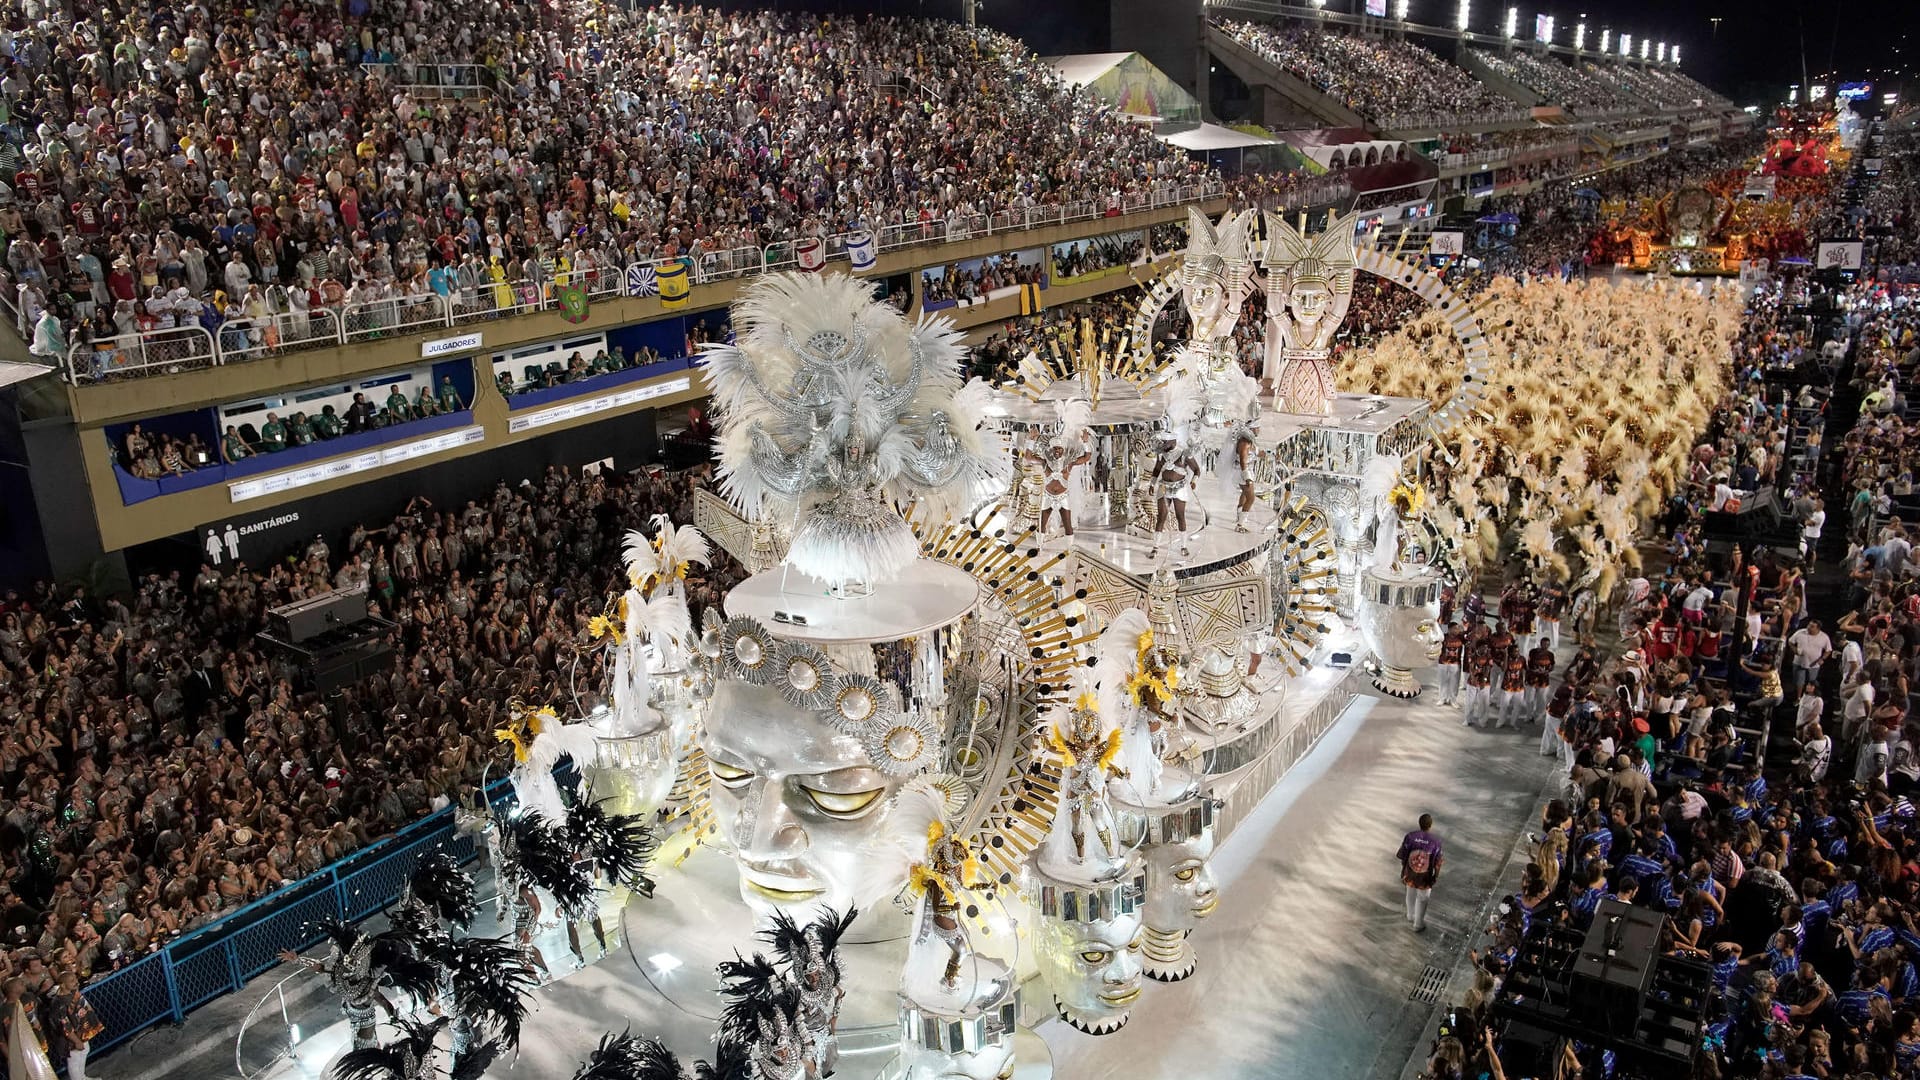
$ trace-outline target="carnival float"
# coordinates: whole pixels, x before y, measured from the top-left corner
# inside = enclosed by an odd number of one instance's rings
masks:
[[[736,339],[702,358],[717,420],[717,490],[699,492],[692,524],[657,520],[626,545],[627,585],[588,626],[586,648],[607,651],[608,683],[566,703],[516,703],[501,733],[517,798],[468,815],[488,844],[500,937],[472,937],[474,885],[437,866],[411,889],[399,939],[337,928],[335,949],[316,964],[340,992],[355,1048],[326,1066],[342,1080],[469,1079],[509,1051],[538,1073],[587,1080],[1047,1077],[1073,1038],[1125,1038],[1130,1019],[1208,962],[1190,936],[1223,903],[1211,856],[1363,688],[1409,699],[1438,653],[1442,594],[1501,554],[1495,522],[1526,518],[1524,547],[1542,566],[1600,575],[1631,557],[1629,516],[1672,473],[1672,449],[1715,391],[1711,360],[1668,339],[1721,340],[1734,324],[1714,306],[1653,327],[1631,396],[1588,416],[1578,367],[1529,368],[1540,334],[1604,335],[1605,303],[1570,293],[1529,316],[1499,287],[1475,300],[1456,293],[1415,249],[1355,244],[1355,220],[1191,214],[1185,256],[1153,282],[1128,326],[1075,325],[1000,385],[965,380],[960,337],[944,319],[908,320],[852,276],[791,274],[760,279],[733,308]],[[1360,272],[1418,293],[1430,312],[1375,348],[1337,359],[1329,347]],[[690,611],[682,581],[714,544],[753,571],[717,608]],[[1693,396],[1670,430],[1651,417],[1627,444],[1602,424],[1664,397]],[[1255,289],[1267,298],[1263,357],[1238,355],[1232,330]],[[534,943],[550,902],[582,967],[564,976]],[[1156,348],[1161,313],[1177,302],[1192,332]],[[633,970],[585,960],[590,941],[604,957],[625,942]],[[548,977],[539,1019],[525,1016],[525,991]],[[1034,1027],[1057,1023],[1072,1035],[1042,1041]]]

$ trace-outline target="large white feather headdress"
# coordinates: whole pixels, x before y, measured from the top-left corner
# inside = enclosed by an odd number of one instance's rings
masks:
[[[965,354],[959,332],[944,318],[909,323],[895,308],[873,299],[870,282],[837,274],[784,274],[757,282],[733,308],[739,344],[708,346],[705,376],[720,412],[717,443],[722,491],[748,518],[789,517],[795,522],[787,564],[831,584],[885,581],[918,557],[918,548],[896,505],[917,501],[930,520],[941,520],[991,495],[1006,482],[1011,462],[999,433],[978,427],[989,390],[983,383],[962,384]]]

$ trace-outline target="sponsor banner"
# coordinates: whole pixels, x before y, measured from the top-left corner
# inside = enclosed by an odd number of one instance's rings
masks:
[[[686,391],[693,387],[690,375],[629,388],[612,393],[565,402],[561,404],[511,417],[508,425],[510,433],[517,433]]]
[[[352,456],[325,461],[294,470],[251,478],[245,481],[229,484],[230,500],[235,503],[401,463],[484,441],[484,427],[471,426],[408,442],[395,444]]]

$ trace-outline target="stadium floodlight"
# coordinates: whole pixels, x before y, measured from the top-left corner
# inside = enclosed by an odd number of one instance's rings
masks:
[[[1518,7],[1509,7],[1506,13],[1503,30],[1505,38],[1511,40],[1516,36],[1518,21]]]
[[[1619,56],[1626,58],[1631,58],[1632,52],[1632,34],[1622,33],[1619,39]]]
[[[1466,31],[1470,23],[1470,0],[1459,0],[1456,18],[1456,28],[1462,32]]]
[[[1311,0],[1312,6],[1317,9],[1325,7],[1326,0]]]
[[[1671,63],[1677,68],[1680,63],[1680,44],[1674,44],[1670,51],[1670,55]]]
[[[1651,43],[1650,39],[1642,38],[1640,42],[1639,57],[1641,61],[1645,62],[1649,57]]]
[[[1536,40],[1545,43],[1552,43],[1555,25],[1555,18],[1550,15],[1544,15],[1536,19]]]
[[[1574,33],[1573,46],[1576,51],[1583,51],[1586,37],[1586,25],[1583,21],[1576,24]]]
[[[1600,38],[1599,51],[1603,54],[1609,53],[1611,46],[1611,40],[1612,32],[1610,28],[1603,28]]]
[[[1408,19],[1410,5],[1410,0],[1397,0],[1395,7],[1395,17],[1397,21],[1404,22]]]
[[[1667,45],[1663,42],[1659,42],[1656,47],[1655,52],[1657,62],[1664,64],[1666,61]]]

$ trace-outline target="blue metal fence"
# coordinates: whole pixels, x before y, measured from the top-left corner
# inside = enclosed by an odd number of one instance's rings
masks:
[[[92,1043],[93,1054],[104,1053],[160,1022],[181,1023],[189,1012],[219,997],[239,990],[252,978],[279,963],[278,954],[285,949],[303,950],[323,936],[314,928],[323,918],[357,922],[393,903],[420,858],[442,850],[463,864],[478,856],[473,836],[456,834],[452,808],[434,813],[368,848],[246,906],[189,935],[86,986],[85,992],[106,1028]],[[503,781],[488,792],[496,802],[507,793]]]

